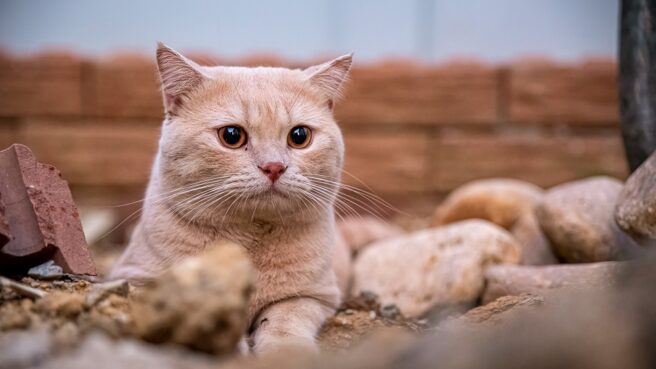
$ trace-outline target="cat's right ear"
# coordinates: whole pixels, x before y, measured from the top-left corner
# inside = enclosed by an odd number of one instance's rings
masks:
[[[160,77],[165,110],[166,114],[174,115],[181,105],[183,101],[183,97],[201,84],[206,77],[200,70],[199,66],[179,53],[160,42],[159,41],[157,48],[156,56],[158,69]]]

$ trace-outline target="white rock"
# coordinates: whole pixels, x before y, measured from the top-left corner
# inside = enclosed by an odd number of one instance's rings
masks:
[[[388,240],[376,242],[362,252],[356,260],[354,267],[354,292],[371,291],[379,295],[383,305],[393,303],[399,307],[404,315],[413,317],[420,316],[434,306],[445,304],[457,304],[476,300],[482,293],[484,286],[484,269],[490,265],[504,263],[517,264],[520,260],[520,248],[512,236],[500,227],[485,221],[477,220],[468,220],[443,227],[425,230]]]

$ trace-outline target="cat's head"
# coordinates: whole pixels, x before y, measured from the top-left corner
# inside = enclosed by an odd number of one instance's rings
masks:
[[[160,43],[157,50],[157,62],[160,75],[166,117],[163,126],[156,172],[164,191],[189,191],[168,198],[180,215],[200,219],[227,214],[228,218],[247,215],[254,217],[278,217],[285,212],[307,212],[320,211],[332,205],[340,179],[344,149],[342,135],[333,117],[333,103],[339,97],[351,65],[351,54],[300,71],[283,68],[210,67],[200,66]]]

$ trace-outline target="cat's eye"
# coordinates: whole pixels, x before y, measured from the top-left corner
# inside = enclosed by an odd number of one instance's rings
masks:
[[[225,146],[232,149],[236,149],[241,147],[245,145],[247,140],[247,134],[241,127],[237,126],[226,126],[218,129],[218,134],[220,142]]]
[[[310,128],[303,126],[295,126],[290,132],[287,140],[289,146],[293,148],[300,149],[307,147],[311,141],[312,135]]]

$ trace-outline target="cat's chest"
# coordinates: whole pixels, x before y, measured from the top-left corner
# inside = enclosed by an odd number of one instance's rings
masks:
[[[254,221],[249,224],[228,225],[219,230],[217,237],[219,239],[226,239],[243,246],[247,249],[260,249],[265,245],[273,244],[284,241],[289,232],[277,225],[272,223],[261,221]]]
[[[246,226],[236,227],[227,227],[221,230],[217,238],[231,241],[244,247],[248,252],[257,269],[261,270],[275,269],[285,267],[291,267],[291,264],[300,264],[293,267],[298,268],[303,268],[302,264],[317,258],[324,258],[330,248],[332,238],[330,230],[320,224],[286,225],[264,222],[254,221]]]

